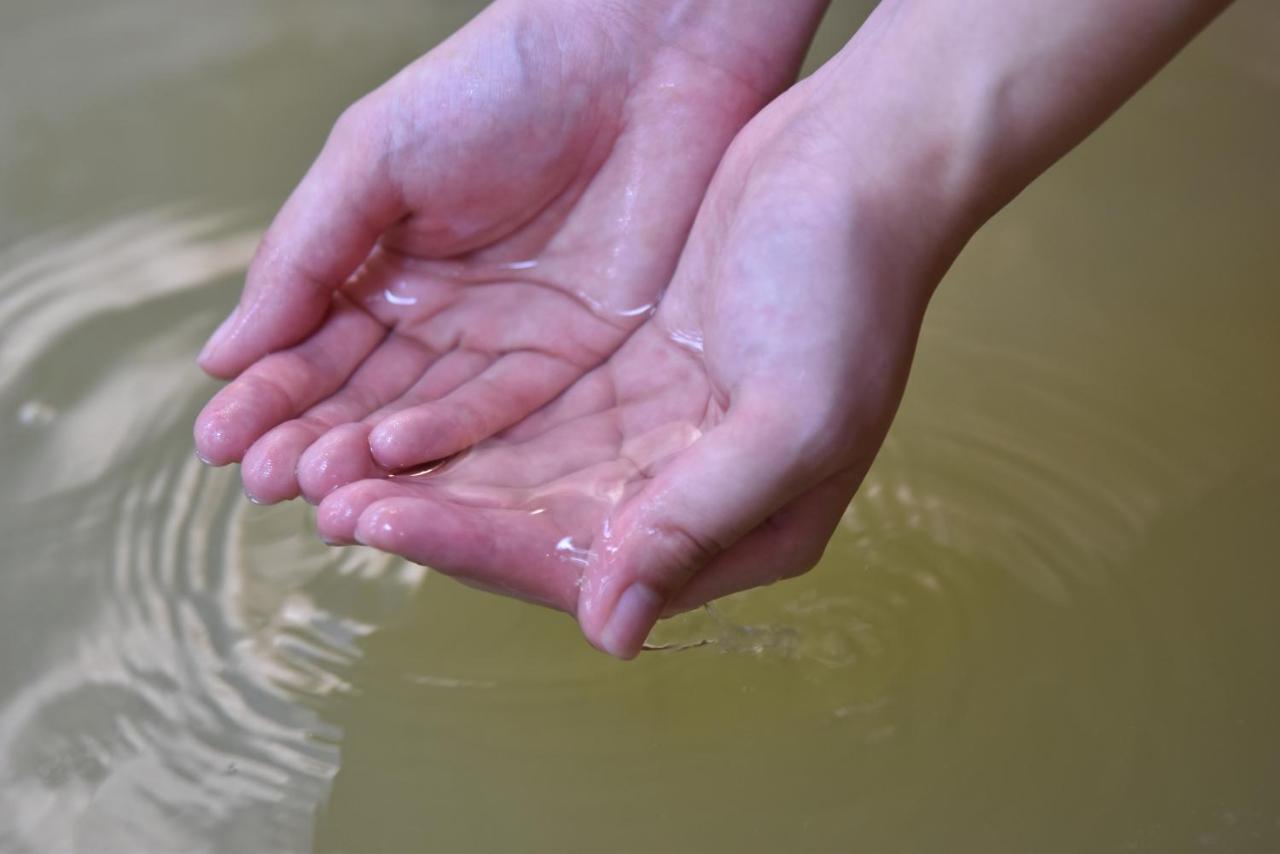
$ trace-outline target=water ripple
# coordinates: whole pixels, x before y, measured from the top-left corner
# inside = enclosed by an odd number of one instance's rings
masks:
[[[207,471],[190,452],[189,425],[208,388],[191,365],[191,347],[213,323],[249,256],[257,234],[224,217],[202,216],[174,209],[142,214],[80,235],[56,234],[20,245],[0,260],[0,419],[0,450],[6,465],[0,531],[7,553],[0,574],[0,645],[10,650],[0,681],[0,848],[7,850],[192,850],[193,839],[211,850],[301,850],[308,847],[314,811],[336,770],[341,733],[320,718],[315,703],[349,689],[343,674],[359,654],[358,641],[392,615],[423,572],[363,551],[329,551],[315,544],[306,507],[256,508],[243,501],[233,471]]]

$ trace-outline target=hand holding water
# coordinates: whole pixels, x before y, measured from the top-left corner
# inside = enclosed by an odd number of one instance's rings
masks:
[[[199,363],[213,375],[234,380],[203,409],[195,428],[197,451],[214,465],[240,461],[247,494],[266,503],[302,495],[315,502],[342,484],[457,452],[530,414],[607,357],[653,309],[672,272],[705,187],[732,134],[794,76],[821,4],[799,3],[781,26],[765,29],[768,3],[650,3],[641,10],[575,0],[502,0],[446,42],[346,111],[318,159],[272,224],[252,265],[240,304],[207,345]]]
[[[592,643],[621,658],[635,655],[658,616],[805,571],[815,564],[885,434],[903,386],[924,306],[939,267],[936,234],[908,229],[816,165],[823,152],[798,144],[824,121],[798,89],[772,104],[741,133],[716,174],[671,284],[657,311],[602,365],[579,378],[553,403],[434,474],[355,483],[333,492],[319,507],[319,530],[331,542],[359,542],[402,555],[483,587],[539,601],[575,614]]]
[[[601,19],[567,3],[501,4],[350,112],[267,236],[238,309],[201,358],[211,373],[239,377],[209,404],[197,425],[197,446],[214,463],[244,458],[245,488],[264,501],[302,494],[319,501],[320,532],[332,542],[360,542],[420,561],[475,585],[573,612],[592,643],[620,657],[633,656],[658,617],[809,569],[818,557],[889,428],[931,291],[975,228],[1097,125],[1226,3],[1092,0],[1052,10],[1014,0],[980,0],[962,7],[908,0],[885,0],[839,56],[761,111],[734,139],[708,188],[707,181],[729,138],[792,66],[816,6],[780,19],[777,31],[745,51],[746,35],[708,65],[707,51],[763,24],[750,15],[776,6],[736,6],[709,29],[682,29],[676,5],[657,3]],[[460,458],[422,477],[386,474],[466,450]],[[545,9],[576,10],[571,23],[539,20]]]

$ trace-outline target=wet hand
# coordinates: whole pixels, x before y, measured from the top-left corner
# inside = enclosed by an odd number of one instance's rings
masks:
[[[879,187],[847,180],[846,160],[802,85],[771,105],[736,138],[709,190],[674,278],[657,311],[605,363],[585,374],[554,402],[438,471],[421,476],[354,483],[329,495],[319,507],[319,530],[332,542],[361,542],[429,565],[474,585],[540,602],[575,614],[590,642],[619,657],[634,656],[657,619],[724,595],[804,572],[815,564],[885,435],[903,388],[928,295],[959,244],[918,218],[894,217]]]
[[[529,415],[604,360],[648,316],[670,276],[711,173],[733,134],[794,73],[821,4],[794,17],[788,33],[738,25],[770,9],[709,3],[673,15],[658,2],[639,10],[566,1],[497,3],[460,32],[351,108],[339,120],[321,154],[274,221],[252,263],[240,303],[199,357],[206,372],[232,381],[207,404],[194,427],[198,454],[213,465],[239,461],[248,495],[265,503],[303,495],[316,502],[342,484],[455,453]]]

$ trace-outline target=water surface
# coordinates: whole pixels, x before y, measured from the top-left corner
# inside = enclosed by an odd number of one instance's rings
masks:
[[[242,498],[234,470],[206,471],[191,455],[190,421],[215,386],[192,366],[193,352],[234,298],[257,235],[343,106],[467,19],[476,4],[388,0],[370,10],[341,2],[10,0],[0,12],[0,673],[0,850],[7,851],[745,851],[1280,851],[1280,585],[1275,532],[1280,513],[1280,240],[1280,10],[1262,0],[1242,1],[1114,120],[987,227],[958,262],[933,305],[901,418],[818,570],[803,579],[742,596],[661,627],[655,641],[696,647],[620,665],[588,649],[566,617],[471,591],[425,570],[360,549],[328,550],[313,539],[306,505],[254,508]],[[814,54],[832,51],[867,8],[837,0]]]

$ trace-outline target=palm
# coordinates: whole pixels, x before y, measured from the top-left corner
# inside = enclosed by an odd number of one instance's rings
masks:
[[[416,558],[479,586],[526,598],[575,613],[584,570],[605,539],[608,522],[644,489],[645,484],[717,422],[722,414],[700,358],[660,334],[656,323],[646,323],[612,358],[576,381],[559,399],[516,425],[431,473],[357,482],[332,494],[320,505],[319,526],[326,539],[339,542],[361,541]]]
[[[618,635],[605,624],[626,589],[639,580],[653,590],[655,606],[674,611],[812,567],[883,436],[901,393],[923,305],[880,279],[875,240],[849,240],[851,210],[827,203],[801,157],[775,144],[788,113],[775,105],[746,128],[716,175],[669,290],[657,311],[604,363],[581,377],[557,400],[442,469],[420,476],[356,483],[334,493],[320,506],[320,530],[333,542],[360,541],[431,565],[466,581],[576,613],[592,642],[622,655],[633,653],[655,612]]]
[[[238,377],[209,403],[197,423],[197,449],[213,463],[242,460],[246,490],[267,502],[303,494],[314,501],[346,482],[455,453],[530,414],[606,358],[646,318],[670,277],[703,190],[729,138],[768,94],[731,73],[713,69],[667,46],[636,39],[621,51],[577,20],[571,30],[526,17],[515,23],[482,17],[350,111],[264,241],[230,332],[201,361],[214,374]]]

